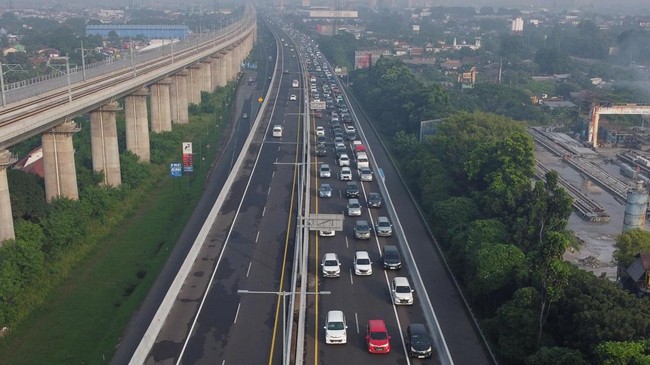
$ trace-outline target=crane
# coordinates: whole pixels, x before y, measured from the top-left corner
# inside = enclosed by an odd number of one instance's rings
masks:
[[[598,148],[598,133],[599,119],[601,114],[637,115],[650,115],[650,105],[626,104],[620,105],[596,105],[592,107],[588,131],[588,143],[594,148]]]

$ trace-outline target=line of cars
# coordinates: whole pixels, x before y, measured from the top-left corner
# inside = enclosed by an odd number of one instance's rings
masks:
[[[358,140],[357,132],[347,106],[334,76],[329,72],[329,67],[319,51],[308,50],[307,65],[310,73],[309,84],[311,100],[326,100],[327,113],[319,112],[316,119],[322,122],[315,127],[315,155],[326,158],[333,142],[334,163],[321,163],[318,167],[318,178],[325,180],[336,177],[345,184],[340,194],[348,200],[344,210],[348,217],[361,217],[353,223],[353,232],[356,240],[370,240],[373,230],[378,237],[392,237],[392,224],[387,216],[378,216],[373,227],[366,219],[362,219],[363,209],[360,196],[361,189],[360,184],[374,180],[365,146]],[[390,336],[385,322],[381,319],[371,319],[367,321],[365,339],[368,353],[391,353]],[[415,357],[429,357],[432,353],[432,342],[425,325],[414,323],[407,326],[406,338],[409,355]],[[326,344],[347,344],[347,324],[343,310],[329,310],[326,315],[324,327]],[[397,276],[390,281],[390,293],[392,302],[396,305],[412,305],[414,301],[413,290],[407,277]],[[366,249],[355,250],[352,262],[352,272],[358,276],[370,276],[373,272],[373,264],[370,253]],[[335,252],[327,252],[322,257],[320,270],[323,278],[337,278],[341,276],[341,261]],[[382,247],[382,264],[385,270],[399,270],[402,266],[400,252],[395,245],[387,244]],[[322,182],[318,189],[318,196],[322,199],[334,198],[336,183]],[[383,208],[383,197],[377,192],[370,192],[365,196],[368,208]],[[329,119],[333,139],[328,139],[326,129],[322,121]],[[318,236],[325,237],[335,236],[335,230],[320,230]],[[357,179],[353,177],[352,166],[356,167]]]

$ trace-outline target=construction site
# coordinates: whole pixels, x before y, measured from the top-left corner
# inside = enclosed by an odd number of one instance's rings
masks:
[[[650,180],[650,134],[638,127],[623,129],[608,128],[605,134],[601,132],[602,140],[598,140],[601,115],[650,115],[650,105],[626,104],[624,105],[601,105],[592,107],[586,141],[581,141],[565,133],[557,132],[550,128],[528,128],[535,141],[536,172],[540,179],[549,170],[556,170],[560,178],[559,182],[573,199],[574,212],[569,219],[569,227],[582,244],[579,250],[571,249],[565,255],[565,259],[589,271],[612,280],[617,279],[617,267],[613,259],[614,245],[617,236],[627,230],[638,228],[645,229],[648,209],[648,192]]]

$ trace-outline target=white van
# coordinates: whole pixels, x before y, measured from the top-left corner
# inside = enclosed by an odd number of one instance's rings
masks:
[[[282,137],[282,126],[278,125],[276,125],[273,127],[273,131],[272,133],[273,137],[279,138]]]
[[[325,328],[325,338],[326,344],[343,344],[347,343],[347,326],[345,318],[343,312],[339,310],[332,310],[327,313],[327,315],[324,328]]]
[[[356,158],[357,169],[365,168],[369,168],[369,161],[367,156],[365,152],[358,152]]]

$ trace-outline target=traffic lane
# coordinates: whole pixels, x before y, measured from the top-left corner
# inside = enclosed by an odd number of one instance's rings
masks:
[[[170,359],[174,359],[178,357],[186,339],[190,334],[188,333],[208,284],[209,279],[214,269],[214,265],[226,243],[226,234],[234,218],[234,213],[245,190],[247,177],[251,172],[254,160],[250,156],[251,151],[255,150],[256,146],[251,145],[238,176],[232,187],[229,197],[224,202],[215,224],[217,228],[213,227],[205,240],[210,243],[201,247],[198,255],[201,259],[194,262],[193,266],[170,311],[164,323],[150,352],[148,360],[153,359],[157,362]],[[179,328],[186,329],[179,332]]]
[[[333,294],[321,296],[319,307],[319,317],[314,326],[320,330],[328,310],[343,310],[348,318],[349,330],[349,343],[354,346],[352,352],[358,355],[352,358],[348,351],[339,356],[336,350],[330,354],[329,348],[336,345],[326,345],[324,341],[324,331],[319,337],[319,363],[332,364],[351,362],[363,363],[368,361],[365,340],[365,326],[368,319],[384,319],[392,337],[391,344],[393,348],[391,355],[382,357],[388,364],[405,358],[404,346],[401,334],[408,323],[423,322],[422,313],[415,310],[408,312],[402,310],[394,311],[388,281],[397,274],[384,272],[379,249],[379,242],[386,243],[390,242],[390,238],[382,238],[366,240],[354,240],[352,225],[355,218],[371,220],[370,209],[363,208],[362,217],[348,217],[344,222],[344,231],[335,237],[319,238],[319,251],[318,256],[322,257],[325,252],[336,252],[341,262],[341,278],[319,278],[319,290],[329,290]],[[353,275],[353,255],[356,250],[368,251],[373,263],[373,275],[366,277]],[[319,200],[319,213],[333,213],[341,206],[331,198]],[[401,327],[397,325],[396,312],[405,312],[400,314]],[[312,272],[320,272],[320,267],[315,267]],[[318,265],[314,254],[314,266]],[[357,324],[360,328],[357,334]]]
[[[264,144],[255,171],[251,177],[249,188],[241,206],[230,240],[232,249],[227,250],[227,261],[237,261],[237,267],[225,265],[217,271],[215,290],[220,292],[219,285],[224,282],[233,282],[226,289],[236,292],[232,285],[240,287],[239,282],[243,272],[256,278],[254,282],[267,290],[278,290],[281,272],[276,269],[284,264],[284,252],[283,245],[277,245],[278,242],[285,242],[286,229],[281,228],[287,225],[289,212],[285,209],[290,198],[291,185],[284,182],[293,180],[291,169],[283,168],[276,174],[278,163],[295,160],[295,144],[293,144],[293,152],[289,149],[275,148],[275,137],[269,143]],[[242,358],[237,349],[223,348],[216,344],[215,336],[222,338],[231,338],[225,333],[221,333],[215,328],[214,315],[200,315],[195,334],[188,346],[188,361],[193,363],[203,359],[214,359],[215,355],[205,349],[216,349],[227,358],[234,350],[233,360],[249,363],[256,363],[262,360],[258,356]],[[264,323],[276,315],[269,307],[266,313],[257,307],[254,313],[258,323]],[[258,230],[256,228],[270,217],[273,222]],[[215,310],[207,309],[207,314],[219,310],[220,302],[214,302]],[[269,245],[259,245],[260,232],[262,237],[261,242],[272,241]],[[284,134],[283,138],[290,139],[296,132]],[[242,342],[235,339],[232,343],[242,343],[248,338],[241,338]],[[256,342],[260,344],[264,343],[264,337]],[[266,335],[266,331],[260,331],[261,336]],[[246,246],[256,245],[255,250]],[[255,256],[255,260],[251,260],[250,256]],[[257,318],[262,314],[266,318]]]
[[[246,274],[237,282],[233,282],[234,292],[240,289],[258,291],[286,291],[287,283],[280,285],[282,269],[286,269],[286,264],[292,262],[292,256],[288,255],[285,260],[285,245],[288,237],[293,237],[293,230],[287,234],[287,227],[290,222],[287,206],[291,193],[291,185],[284,182],[293,180],[293,168],[288,165],[278,165],[270,161],[273,157],[274,146],[270,144],[268,152],[263,150],[261,155],[270,155],[269,159],[259,166],[260,173],[254,176],[250,188],[251,194],[247,195],[243,205],[252,211],[261,211],[259,219],[259,228],[251,225],[252,220],[243,215],[236,223],[235,231],[244,236],[254,237],[250,243],[254,248],[252,255],[246,257],[239,269]],[[281,358],[281,333],[276,332],[273,337],[274,330],[279,331],[282,324],[276,318],[280,298],[274,295],[252,294],[235,294],[240,296],[241,302],[236,315],[237,324],[228,336],[224,338],[224,346],[221,356],[205,356],[209,359],[222,359],[231,364],[253,364],[267,362],[271,356],[279,362]],[[245,248],[240,245],[230,245],[228,256],[236,256]],[[284,153],[285,157],[279,157],[280,162],[293,158],[290,153]],[[257,351],[250,351],[250,344],[254,344]],[[267,181],[271,181],[270,187],[265,187]],[[289,248],[288,254],[294,252]]]
[[[411,249],[437,318],[443,332],[448,347],[454,361],[461,364],[488,364],[492,363],[475,328],[470,316],[461,297],[444,265],[441,260],[434,243],[415,205],[414,199],[411,197],[376,134],[372,132],[369,123],[361,114],[357,114],[370,146],[375,146],[372,150],[373,157],[384,172],[386,185]],[[359,106],[352,100],[347,102],[354,105],[355,110],[360,110]]]

